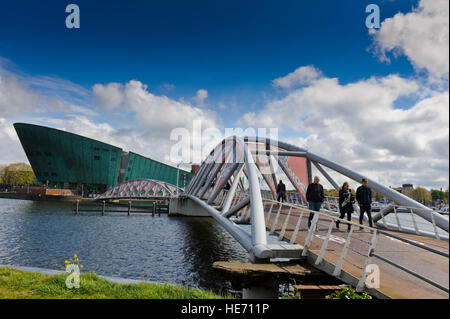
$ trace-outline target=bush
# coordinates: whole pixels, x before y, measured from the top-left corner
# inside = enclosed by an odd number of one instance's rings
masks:
[[[326,299],[372,299],[372,297],[366,292],[361,293],[363,294],[359,294],[350,286],[348,286],[344,288],[345,289],[335,291],[335,292],[327,296],[326,295]]]

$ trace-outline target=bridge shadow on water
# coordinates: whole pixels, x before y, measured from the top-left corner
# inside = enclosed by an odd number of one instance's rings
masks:
[[[224,292],[232,290],[231,284],[216,270],[211,265],[216,261],[242,261],[244,262],[248,260],[248,253],[237,243],[235,239],[211,218],[206,217],[182,217],[184,234],[185,235],[183,248],[185,264],[190,266],[189,272],[193,275],[186,283],[210,289],[216,292]]]

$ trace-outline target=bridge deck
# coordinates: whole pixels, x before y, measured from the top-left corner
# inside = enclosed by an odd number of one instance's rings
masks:
[[[396,239],[379,234],[375,249],[375,253],[409,269],[448,288],[449,284],[449,259]],[[391,298],[449,298],[449,294],[418,278],[403,271],[373,256],[370,263],[378,265],[380,272],[380,287],[376,290]],[[362,271],[372,235],[367,229],[361,230],[357,227],[353,232],[350,243],[348,252],[344,260],[343,271],[357,278],[361,277]],[[346,224],[341,223],[339,231],[334,225],[323,260],[336,265],[348,235]],[[319,255],[322,244],[328,230],[330,219],[320,217],[318,224],[318,230],[315,234],[309,250],[313,254]],[[416,235],[401,233],[401,236],[445,252],[449,253],[449,243],[444,241]],[[290,240],[294,232],[300,213],[301,209],[292,209],[283,238]],[[303,246],[308,233],[307,225],[309,212],[305,211],[301,221],[295,242]],[[280,233],[285,220],[288,214],[289,207],[283,206],[275,228],[275,233]],[[275,221],[279,206],[275,204],[271,211],[267,229],[271,229]],[[265,205],[266,218],[270,205]],[[400,236],[397,231],[388,231]]]

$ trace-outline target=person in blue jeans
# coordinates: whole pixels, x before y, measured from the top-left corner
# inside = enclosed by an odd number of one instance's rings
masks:
[[[318,176],[314,176],[314,182],[310,184],[309,185],[306,192],[306,198],[308,202],[309,210],[311,211],[308,220],[308,228],[311,227],[311,223],[314,216],[314,212],[312,211],[320,211],[321,206],[325,198],[324,194],[323,187],[319,182],[320,180]]]

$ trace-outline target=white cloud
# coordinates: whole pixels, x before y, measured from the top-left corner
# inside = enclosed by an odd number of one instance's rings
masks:
[[[380,30],[371,33],[374,37],[375,43],[375,47],[382,60],[390,60],[385,53],[392,51],[396,55],[402,54],[407,56],[414,66],[419,69],[426,69],[432,75],[437,77],[448,76],[449,70],[449,0],[421,0],[418,6],[418,8],[407,14],[399,13],[394,16],[383,21]]]
[[[30,76],[19,71],[11,71],[11,62],[0,57],[0,116],[8,117],[34,113],[67,113],[82,114],[90,116],[94,116],[98,114],[86,105],[86,101],[89,96],[88,91],[82,87],[70,81],[54,77],[44,76]]]
[[[202,106],[204,104],[204,100],[208,97],[208,91],[204,89],[200,89],[196,92],[195,101],[196,101],[198,105]]]
[[[0,117],[0,149],[2,152],[0,158],[0,164],[9,164],[13,162],[28,162],[28,161],[21,145],[17,135],[14,129],[13,124],[10,120]]]
[[[11,116],[20,113],[29,112],[34,110],[37,105],[38,98],[37,94],[31,91],[16,78],[16,77],[8,75],[9,76],[2,75],[2,72],[0,72],[0,116]]]
[[[115,109],[133,115],[134,123],[133,132],[140,132],[129,142],[146,140],[142,145],[141,154],[148,156],[156,156],[155,159],[169,161],[170,148],[175,143],[170,141],[170,135],[172,131],[177,128],[186,129],[191,135],[194,127],[194,121],[200,121],[202,133],[209,128],[221,128],[222,125],[217,117],[216,113],[207,109],[193,106],[182,99],[178,101],[171,99],[166,96],[159,96],[154,94],[149,91],[147,86],[141,82],[133,79],[125,84],[96,84],[93,88],[94,95],[101,107],[106,107]],[[207,90],[199,90],[198,95],[201,103],[207,96]],[[214,137],[208,137],[201,143],[207,143]],[[192,143],[190,147],[192,150]]]
[[[119,83],[110,83],[106,85],[98,84],[93,85],[93,93],[97,101],[96,102],[102,107],[108,109],[112,109],[116,108],[122,104],[124,98],[123,91],[123,85]]]
[[[335,78],[320,77],[307,86],[287,92],[285,96],[271,101],[261,111],[245,113],[240,122],[258,127],[278,127],[282,136],[292,132],[296,135],[307,136],[302,138],[288,138],[288,142],[307,148],[318,154],[373,177],[384,183],[398,185],[404,182],[411,182],[427,186],[448,184],[449,98],[448,92],[436,93],[421,100],[409,109],[394,108],[394,103],[397,99],[404,96],[417,98],[421,90],[415,81],[402,78],[397,75],[391,75],[384,77],[375,77],[343,85]]]
[[[298,85],[306,85],[310,84],[317,79],[321,77],[321,72],[313,66],[304,66],[298,68],[294,71],[283,77],[277,78],[272,81],[273,86],[288,89],[292,88]]]
[[[131,80],[124,85],[115,83],[105,85],[99,84],[94,85],[93,90],[94,95],[102,107],[113,108],[119,109],[126,112],[134,113],[135,122],[141,126],[144,130],[151,131],[153,135],[168,137],[171,130],[178,127],[186,128],[191,131],[194,120],[201,120],[204,128],[215,127],[219,126],[215,113],[205,109],[192,106],[184,101],[177,101],[164,96],[158,96],[150,92],[147,86],[141,82],[136,80]],[[204,92],[199,95],[204,96]]]

